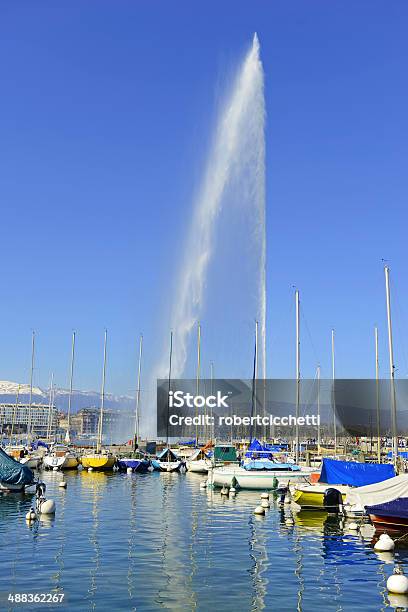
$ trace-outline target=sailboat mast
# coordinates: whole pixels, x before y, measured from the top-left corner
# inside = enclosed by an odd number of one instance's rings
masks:
[[[139,346],[138,373],[137,382],[136,403],[135,424],[134,447],[135,451],[139,444],[140,426],[140,402],[141,380],[141,369],[143,346],[143,335],[140,333]]]
[[[196,384],[196,396],[200,395],[199,394],[200,380],[201,353],[201,326],[198,320],[197,327],[197,361]],[[196,432],[195,439],[196,437],[195,444],[197,448],[198,446],[199,429],[198,424],[198,408],[196,405],[195,417],[196,415]]]
[[[297,289],[295,292],[296,322],[296,429],[295,452],[295,462],[298,463],[299,459],[299,426],[298,422],[300,407],[300,303],[299,292]]]
[[[258,321],[255,321],[255,364],[254,387],[254,397],[255,401],[254,416],[257,416],[257,391],[258,369],[259,359],[258,355],[259,349],[259,325]],[[254,437],[257,437],[256,424],[255,425],[255,430]]]
[[[172,362],[173,342],[173,331],[171,331],[170,336],[170,340],[169,363],[168,385],[167,404],[167,415],[166,438],[166,446],[168,449],[169,443],[169,420],[170,402],[169,404],[171,385]],[[170,454],[168,451],[167,456],[170,462]]]
[[[211,420],[210,433],[211,441],[215,440],[214,439],[214,432],[213,411],[213,407],[211,403],[210,412],[210,418],[211,416],[210,422]],[[210,394],[213,395],[213,390],[214,370],[214,366],[213,362],[210,362],[210,379],[211,381]]]
[[[19,383],[18,386],[16,396],[16,401],[15,408],[13,414],[12,424],[10,436],[10,442],[13,435],[15,423],[17,415],[19,399],[20,385]]]
[[[337,428],[336,411],[335,388],[335,334],[334,329],[332,329],[331,336],[332,358],[332,386],[333,384],[332,392],[333,414],[333,422],[334,444],[334,455],[337,456]]]
[[[320,456],[321,450],[321,436],[320,415],[320,385],[321,371],[320,364],[317,368],[317,410],[318,426],[317,435],[318,453]]]
[[[49,410],[47,426],[47,440],[49,440],[51,436],[52,414],[53,403],[53,399],[54,373],[51,373],[51,378],[49,396]]]
[[[70,381],[69,392],[68,405],[67,426],[67,430],[65,440],[68,445],[70,442],[70,422],[71,408],[73,388],[74,363],[75,353],[75,344],[76,334],[73,330],[72,339],[71,359],[70,372]]]
[[[379,358],[378,335],[378,328],[376,327],[374,328],[375,336],[375,366],[376,388],[376,411],[377,433],[377,459],[378,463],[381,463],[381,447],[380,424],[380,413],[379,406],[380,408],[379,395]]]
[[[34,362],[35,358],[35,330],[32,333],[32,341],[31,364],[30,383],[29,406],[28,416],[27,435],[27,442],[31,437],[32,421],[32,405],[33,383]]]
[[[106,369],[107,343],[107,331],[105,328],[104,337],[104,347],[103,368],[102,383],[101,402],[100,415],[98,431],[97,452],[101,452],[102,443],[103,425],[104,404],[105,400],[105,391]]]
[[[384,269],[385,273],[386,294],[387,310],[388,336],[389,352],[390,377],[391,391],[391,420],[393,444],[393,459],[395,465],[398,457],[398,447],[397,424],[396,404],[395,385],[395,370],[393,348],[393,338],[392,329],[391,308],[390,287],[389,276],[389,269],[386,265]]]

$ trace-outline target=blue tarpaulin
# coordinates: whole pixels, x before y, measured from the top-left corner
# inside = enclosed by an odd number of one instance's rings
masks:
[[[408,457],[408,451],[400,451],[399,450],[398,455],[405,459],[407,459]],[[387,453],[387,457],[391,459],[393,457],[393,453],[394,452],[390,451]]]
[[[0,480],[7,485],[28,485],[34,482],[34,474],[28,467],[18,462],[8,455],[0,448]]]
[[[354,486],[363,486],[383,481],[395,476],[395,471],[393,466],[389,464],[369,464],[328,459],[323,459],[323,464],[320,477],[319,482],[330,484],[339,484]]]

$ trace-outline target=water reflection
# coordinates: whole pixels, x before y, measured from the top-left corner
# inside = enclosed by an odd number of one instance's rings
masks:
[[[394,555],[372,551],[372,527],[365,525],[359,533],[350,531],[348,523],[325,513],[301,511],[293,514],[294,525],[287,525],[286,518],[292,511],[286,506],[282,507],[271,497],[271,507],[261,519],[253,515],[254,507],[259,504],[259,493],[241,491],[233,498],[224,497],[216,490],[198,488],[202,479],[199,475],[159,474],[109,474],[85,471],[66,475],[67,490],[57,487],[62,475],[51,473],[44,474],[49,498],[55,499],[57,507],[55,518],[44,517],[27,527],[25,516],[32,503],[31,495],[0,496],[0,547],[7,553],[0,557],[0,591],[48,592],[53,589],[64,590],[71,609],[86,610],[155,610],[159,608],[199,611],[222,607],[225,611],[274,609],[330,611],[339,609],[365,612],[388,608],[394,604],[386,590],[386,580],[392,571],[394,560],[407,564],[408,549],[397,549]]]

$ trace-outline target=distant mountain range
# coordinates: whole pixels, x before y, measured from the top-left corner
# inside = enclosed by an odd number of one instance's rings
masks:
[[[77,412],[83,408],[100,407],[100,393],[93,391],[82,391],[74,390],[72,396],[72,411]],[[120,396],[109,394],[105,394],[105,407],[119,410],[134,411],[134,398],[127,396]],[[0,403],[15,403],[18,389],[19,383],[8,381],[0,381]],[[66,411],[68,407],[68,401],[69,391],[65,389],[56,389],[54,402],[58,409],[62,411]],[[49,404],[49,391],[33,386],[32,402]],[[19,397],[19,402],[28,402],[30,394],[30,384],[20,384]]]

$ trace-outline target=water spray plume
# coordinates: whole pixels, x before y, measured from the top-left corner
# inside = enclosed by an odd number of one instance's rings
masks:
[[[260,362],[262,375],[265,376],[266,359],[265,338],[266,296],[265,173],[265,120],[264,77],[260,54],[259,40],[255,32],[251,46],[242,63],[216,123],[214,135],[201,185],[194,206],[194,210],[171,315],[171,327],[174,331],[174,353],[173,374],[175,378],[182,376],[186,363],[190,335],[202,313],[203,302],[208,270],[215,248],[214,241],[218,218],[226,200],[235,210],[230,214],[240,214],[244,207],[253,223],[251,247],[257,254],[257,280],[257,312],[247,312],[248,319],[258,318],[260,326]],[[157,377],[166,377],[166,360],[162,359],[155,370]],[[230,187],[234,190],[232,199],[225,196]]]

